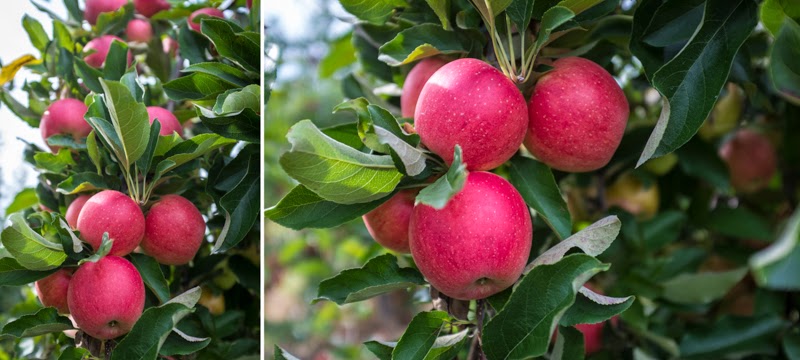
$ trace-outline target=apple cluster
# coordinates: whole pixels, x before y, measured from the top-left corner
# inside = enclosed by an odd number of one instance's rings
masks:
[[[91,194],[82,194],[71,201],[64,215],[68,225],[79,232],[79,237],[97,253],[106,234],[113,243],[108,254],[96,261],[85,261],[76,268],[63,268],[34,284],[43,306],[54,307],[61,313],[70,315],[77,326],[87,334],[98,339],[112,339],[129,332],[142,313],[145,301],[144,283],[138,270],[125,256],[133,252],[145,252],[162,265],[185,265],[193,259],[204,241],[206,229],[205,219],[192,202],[177,194],[164,195],[150,204],[140,204],[124,193],[114,190],[106,190]],[[53,102],[42,115],[40,126],[41,134],[45,142],[54,135],[70,136],[81,143],[93,129],[85,119],[88,108],[81,100],[64,98]],[[152,36],[152,28],[147,18],[171,7],[165,0],[133,0],[138,16],[127,25],[126,36],[130,42],[148,42]],[[160,136],[183,136],[183,125],[169,109],[151,105],[147,110],[151,124],[157,120],[161,125]],[[86,64],[102,68],[112,42],[124,40],[112,35],[104,35],[89,41],[84,48]],[[129,0],[86,0],[85,19],[93,25],[101,13],[117,10]],[[188,18],[189,24],[194,30],[199,31],[199,24],[191,22],[198,15],[224,17],[218,9],[199,9]],[[60,147],[48,144],[51,151],[57,153]]]

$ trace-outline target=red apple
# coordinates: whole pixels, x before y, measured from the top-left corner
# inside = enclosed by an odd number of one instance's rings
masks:
[[[116,40],[123,42],[125,41],[116,36],[110,35],[104,35],[89,41],[84,48],[84,52],[95,51],[91,54],[87,55],[83,58],[87,65],[95,68],[99,68],[103,67],[113,41]],[[132,63],[132,55],[129,50],[128,55],[128,64]]]
[[[408,235],[410,218],[413,211],[415,200],[418,190],[402,190],[393,196],[387,201],[363,216],[363,220],[370,235],[380,244],[386,248],[399,252],[406,253],[410,252]]]
[[[183,136],[183,127],[177,118],[168,110],[164,108],[155,106],[149,106],[147,109],[151,125],[157,118],[161,124],[160,135],[170,135],[174,132],[177,132],[179,136]]]
[[[583,172],[596,170],[607,164],[619,145],[625,129],[629,113],[629,106],[624,94],[612,76],[604,69],[592,61],[576,57],[557,59],[552,70],[539,79],[529,102],[529,126],[525,141],[526,148],[538,159],[555,169],[571,172]]]
[[[247,0],[246,3],[246,5],[248,9],[252,9],[253,0]]]
[[[431,57],[424,59],[414,66],[407,76],[404,83],[401,95],[401,113],[403,117],[413,117],[415,114],[416,105],[421,92],[428,80],[436,71],[448,62],[440,57]]]
[[[63,268],[50,275],[42,279],[35,282],[35,286],[36,292],[43,306],[56,308],[60,314],[70,314],[67,298],[67,294],[73,271]]]
[[[141,19],[132,19],[127,25],[125,33],[129,41],[147,43],[152,39],[153,35],[153,30],[151,25],[149,21]]]
[[[127,4],[129,0],[85,0],[85,6],[84,17],[91,25],[95,25],[97,21],[98,16],[102,13],[115,11]]]
[[[84,117],[88,109],[83,102],[76,99],[61,99],[54,102],[48,107],[42,116],[40,124],[40,132],[45,143],[48,138],[54,135],[61,134],[72,135],[76,140],[85,137],[93,130]],[[48,145],[53,153],[57,152],[60,147]]]
[[[213,17],[224,18],[223,12],[218,9],[214,8],[202,8],[191,13],[187,20],[189,25],[192,30],[199,32],[201,31],[201,24],[199,23],[200,19],[197,19],[197,22],[195,22],[195,18],[199,15],[205,15]]]
[[[128,196],[120,192],[112,190],[104,190],[91,197],[84,205],[78,217],[77,226],[82,238],[92,246],[96,251],[102,243],[103,235],[106,231],[114,242],[109,255],[125,256],[134,250],[140,243],[145,232],[145,218],[139,206]]]
[[[445,65],[433,74],[423,88],[415,109],[415,126],[423,144],[429,149],[444,159],[449,165],[452,161],[455,145],[460,145],[463,152],[463,159],[469,170],[487,170],[495,168],[509,159],[518,149],[524,137],[528,120],[525,113],[525,100],[515,85],[498,70],[480,60],[466,58],[453,61]]]
[[[465,300],[485,298],[509,287],[518,280],[527,262],[532,244],[532,224],[528,207],[514,187],[507,181],[499,176],[488,172],[473,172],[468,175],[464,188],[449,201],[441,211],[424,204],[416,205],[412,214],[409,228],[411,253],[419,269],[433,287],[453,298]]]
[[[96,262],[87,262],[81,265],[73,276],[68,290],[67,299],[70,311],[77,326],[87,334],[95,338],[103,340],[116,338],[129,332],[141,315],[144,307],[145,297],[144,283],[137,269],[126,259],[115,256],[106,256]]]
[[[73,200],[68,207],[64,217],[71,228],[77,229],[78,218],[81,211],[85,204],[91,197],[91,195],[81,195]]]
[[[777,158],[774,146],[766,137],[750,129],[742,129],[735,133],[732,138],[723,144],[719,151],[719,155],[727,165],[730,175],[731,184],[739,192],[748,193],[760,190],[767,186],[776,171],[777,165]]]
[[[163,0],[133,0],[134,6],[137,12],[149,18],[161,11],[170,9],[171,5],[167,1]]]
[[[145,235],[141,245],[145,252],[162,264],[171,265],[181,265],[190,262],[194,257],[203,242],[206,226],[202,215],[190,201],[178,195],[166,195],[151,207],[145,220]]]
[[[163,52],[169,54],[171,57],[176,56],[179,47],[179,43],[174,39],[170,37],[166,37],[162,39],[162,48]]]

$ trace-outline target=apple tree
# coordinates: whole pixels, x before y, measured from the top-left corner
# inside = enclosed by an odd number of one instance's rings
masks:
[[[792,57],[800,55],[800,6],[790,1],[678,1],[390,0],[370,2],[339,0],[341,7],[352,15],[351,32],[330,41],[328,55],[319,62],[319,73],[340,79],[344,98],[328,118],[297,121],[289,130],[279,165],[295,186],[265,212],[267,219],[292,230],[327,229],[363,223],[369,236],[384,248],[359,265],[316,283],[315,303],[326,302],[346,308],[376,297],[407,290],[408,301],[422,304],[397,337],[364,339],[359,354],[383,359],[678,358],[798,357],[800,346],[796,292],[800,234],[798,138],[800,71]],[[275,359],[345,353],[347,336],[334,338],[313,353],[297,338],[276,336]],[[344,232],[332,229],[333,243]]]
[[[1,331],[3,355],[15,358],[70,359],[146,359],[169,358],[234,359],[257,356],[259,349],[259,247],[261,68],[259,1],[206,1],[187,3],[158,0],[65,0],[66,17],[34,1],[35,6],[53,20],[44,24],[26,15],[21,22],[38,54],[22,56],[2,67],[1,102],[29,126],[41,129],[43,148],[27,138],[26,160],[38,173],[38,186],[21,191],[7,210],[8,223],[1,233],[0,285],[12,287],[24,303],[9,309]],[[20,88],[28,99],[15,99],[10,92]],[[32,76],[14,78],[20,68],[27,68]],[[37,300],[26,296],[34,287]]]

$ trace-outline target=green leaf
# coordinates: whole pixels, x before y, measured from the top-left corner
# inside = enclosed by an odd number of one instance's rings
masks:
[[[0,88],[0,99],[14,115],[21,119],[31,126],[38,127],[41,119],[41,114],[38,114],[29,109],[27,106],[23,105],[16,100],[9,92],[4,89]]]
[[[722,205],[713,210],[708,221],[707,227],[711,230],[720,234],[737,238],[748,239],[769,240],[773,233],[768,222],[759,215],[755,213],[743,206],[732,208]]]
[[[667,46],[681,47],[689,40],[702,21],[705,4],[705,0],[691,0],[667,5],[658,0],[654,1],[648,0],[639,4],[634,15],[630,35],[630,49],[641,61],[647,78],[652,79],[653,74],[669,60],[675,53],[666,49]]]
[[[455,145],[453,161],[446,174],[438,179],[430,185],[420,191],[416,198],[415,204],[426,204],[438,210],[443,209],[450,200],[462,190],[466,182],[468,175],[466,168],[466,164],[462,162],[462,151],[460,145]]]
[[[164,343],[159,351],[159,354],[164,356],[185,355],[189,355],[197,353],[208,346],[211,342],[211,338],[198,338],[187,335],[176,328],[168,336]]]
[[[169,300],[170,294],[169,286],[161,270],[159,263],[151,257],[143,254],[131,253],[130,258],[132,263],[140,273],[145,284],[156,296],[161,304]]]
[[[393,191],[403,175],[395,168],[392,157],[366,154],[338,142],[323,134],[310,120],[303,120],[292,127],[287,136],[293,147],[279,159],[285,172],[325,199],[342,204],[349,204],[369,202],[384,197]]]
[[[572,233],[572,223],[570,214],[550,168],[546,165],[533,159],[521,156],[516,156],[511,159],[511,165],[509,169],[509,181],[520,193],[527,204],[536,210],[537,214],[549,225],[560,239],[568,238]]]
[[[771,32],[773,36],[777,37],[786,20],[793,20],[796,22],[800,22],[800,7],[792,0],[765,0],[761,5],[760,14],[760,18],[765,28]]]
[[[206,52],[210,44],[209,40],[204,36],[190,29],[187,22],[182,21],[178,31],[178,35],[177,39],[179,44],[180,54],[183,58],[189,60],[190,64],[196,64],[206,62],[207,60]]]
[[[260,146],[253,144],[248,144],[235,159],[224,168],[221,173],[226,175],[225,181],[231,181],[231,179],[239,179],[234,187],[218,200],[218,204],[225,212],[225,222],[223,229],[214,246],[212,252],[226,251],[240,242],[250,231],[259,219],[261,210],[260,203],[261,198],[259,185],[261,181],[261,171]],[[232,174],[240,174],[235,176]]]
[[[38,271],[48,270],[56,268],[64,262],[66,255],[61,244],[52,242],[46,239],[39,234],[32,230],[21,213],[14,213],[8,218],[12,225],[4,229],[0,235],[3,245],[14,258],[26,269]]]
[[[450,0],[426,0],[427,3],[438,17],[442,25],[445,30],[453,30],[449,20]]]
[[[82,173],[77,173],[69,177],[57,185],[56,191],[63,194],[70,195],[89,191],[109,189],[111,188],[102,176],[94,172],[86,172]]]
[[[225,114],[238,113],[245,109],[260,110],[260,92],[261,88],[258,84],[253,84],[240,89],[235,89],[227,91],[219,96],[213,108],[214,113],[220,115]]]
[[[97,249],[93,249],[94,253],[90,256],[80,260],[78,263],[80,265],[87,262],[97,262],[103,258],[108,255],[113,245],[113,240],[109,236],[108,232],[104,232],[102,237],[100,247],[99,245]]]
[[[165,158],[156,165],[156,171],[153,183],[170,171],[180,166],[219,148],[236,143],[235,140],[225,138],[215,134],[201,134],[181,142],[174,146],[165,154]]]
[[[0,332],[0,335],[9,335],[17,338],[32,337],[52,333],[61,332],[65,330],[73,329],[72,323],[68,317],[58,315],[57,309],[51,307],[47,307],[39,310],[34,314],[25,315],[17,319],[6,324]]]
[[[136,162],[137,167],[142,174],[148,174],[152,165],[155,152],[160,138],[161,122],[159,119],[155,119],[149,128],[149,135],[146,149],[140,158]]]
[[[142,359],[155,360],[158,356],[159,350],[167,338],[179,321],[191,313],[200,296],[200,288],[196,287],[160,306],[146,309],[130,332],[118,343],[111,356],[111,360]]]
[[[440,311],[430,311],[428,312],[420,312],[414,317],[404,333],[398,341],[392,353],[392,360],[408,360],[425,359],[427,354],[430,352],[445,323],[450,317],[446,312]]]
[[[384,23],[392,14],[395,8],[400,8],[408,6],[405,0],[341,0],[339,1],[345,10],[362,20],[379,25]]]
[[[783,337],[782,348],[788,359],[793,360],[800,359],[800,335],[796,327],[793,331],[786,333]]]
[[[133,19],[134,13],[134,5],[129,1],[128,3],[116,10],[111,12],[103,12],[98,15],[96,23],[92,28],[94,33],[101,35],[118,33],[124,30],[131,19]]]
[[[59,360],[79,360],[90,359],[92,358],[91,353],[86,349],[73,347],[71,346],[62,351],[62,352],[58,359]]]
[[[283,226],[296,230],[307,228],[332,228],[355,219],[376,208],[387,200],[391,195],[367,203],[347,204],[340,204],[326,200],[302,185],[298,185],[294,188],[275,205],[265,211],[266,218]]]
[[[261,132],[260,121],[260,116],[255,110],[248,108],[236,112],[223,115],[218,115],[207,109],[196,105],[196,109],[200,112],[200,118],[203,124],[210,130],[215,133],[228,138],[254,143],[259,143]]]
[[[720,159],[714,146],[703,141],[699,137],[691,140],[682,147],[677,150],[680,168],[688,175],[702,179],[717,188],[723,190],[728,189],[730,185],[728,169],[725,163]]]
[[[506,9],[506,13],[511,20],[517,25],[518,29],[527,29],[533,16],[534,4],[537,1],[531,0],[513,0]]]
[[[790,290],[795,291],[800,289],[800,279],[797,275],[800,270],[800,227],[800,209],[798,209],[787,222],[782,232],[773,244],[751,256],[749,260],[749,265],[756,283],[765,288],[779,290]]]
[[[35,189],[31,188],[26,188],[21,191],[17,194],[12,202],[5,210],[5,214],[7,215],[30,208],[37,205],[39,201],[36,193]]]
[[[554,30],[568,21],[575,17],[576,13],[568,8],[561,6],[556,6],[544,12],[541,22],[541,27],[533,48],[533,54],[537,54],[545,44],[553,30]]]
[[[595,293],[586,287],[580,288],[580,296],[577,296],[573,305],[569,308],[560,321],[560,326],[573,326],[579,324],[593,324],[602,322],[620,314],[626,310],[633,304],[635,297],[631,296],[624,298],[609,297]]]
[[[603,253],[613,242],[619,234],[621,227],[621,222],[617,216],[608,216],[594,223],[555,245],[537,257],[532,263],[528,265],[528,269],[547,264],[553,264],[559,262],[569,250],[577,247],[585,253],[592,256],[597,256]]]
[[[738,0],[731,3],[726,0],[707,0],[702,25],[689,42],[675,57],[657,70],[651,77],[652,84],[663,96],[662,114],[639,159],[637,166],[642,164],[651,158],[661,156],[671,152],[683,145],[693,136],[705,120],[728,77],[734,57],[757,23],[756,4],[750,0]],[[640,14],[641,5],[635,16],[647,16],[650,14]],[[632,44],[639,39],[632,37]],[[634,50],[634,55],[640,55]]]
[[[128,67],[128,45],[120,40],[114,39],[111,44],[104,63],[103,72],[103,78],[106,80],[119,81],[125,73]]]
[[[512,295],[507,304],[485,325],[482,340],[484,352],[489,359],[527,358],[544,355],[550,343],[551,336],[564,312],[575,302],[576,294],[581,285],[596,273],[608,269],[609,265],[602,264],[593,257],[582,254],[572,254],[553,264],[537,266],[527,273],[516,286]]]
[[[680,342],[680,352],[681,358],[694,359],[714,359],[723,358],[728,354],[735,355],[740,358],[753,354],[774,354],[776,350],[775,339],[776,335],[784,326],[784,321],[776,315],[766,315],[746,318],[724,317],[717,322],[704,327],[687,331]]]
[[[485,38],[476,30],[447,31],[439,25],[428,23],[414,26],[402,31],[393,39],[380,47],[378,59],[391,66],[398,66],[410,63],[420,59],[441,54],[452,55],[461,55],[479,53],[483,48]]]
[[[792,19],[786,19],[780,29],[777,35],[771,51],[769,65],[769,73],[773,84],[780,95],[785,99],[795,105],[800,105],[800,65],[797,60],[800,53],[800,25]]]
[[[46,52],[45,51],[49,42],[49,39],[43,27],[40,22],[26,14],[22,18],[22,24],[29,37],[31,44],[37,49],[42,52]]]
[[[584,335],[577,329],[570,327],[559,326],[558,330],[558,334],[551,358],[554,360],[564,360],[568,359],[573,360],[580,360],[584,359]]]
[[[274,356],[275,360],[299,360],[298,358],[290,354],[286,351],[281,348],[277,345],[275,345],[274,348]]]
[[[71,151],[66,148],[61,148],[56,155],[49,152],[39,152],[34,155],[34,159],[38,168],[46,172],[55,173],[61,173],[69,167],[76,165],[75,161],[73,160]]]
[[[100,82],[100,80],[103,76],[102,72],[86,64],[84,60],[78,58],[74,58],[74,64],[75,70],[83,81],[87,88],[93,92],[98,93],[103,93],[103,88]]]
[[[115,150],[121,166],[127,169],[137,161],[144,153],[147,147],[149,135],[149,118],[145,105],[136,101],[128,88],[119,82],[100,80],[104,91],[104,102],[110,114],[113,126],[120,141],[121,148]]]
[[[340,69],[344,68],[352,64],[356,61],[356,52],[352,40],[352,31],[331,42],[329,45],[328,53],[322,59],[319,64],[319,76],[322,78],[329,78]]]
[[[469,339],[469,328],[454,334],[444,335],[436,338],[433,345],[425,356],[424,360],[450,360],[456,358],[459,353]],[[392,353],[397,345],[397,342],[374,341],[374,340],[364,343],[365,347],[378,357],[381,360],[392,360]]]
[[[19,264],[19,262],[13,258],[9,257],[0,258],[0,286],[23,286],[46,277],[56,271],[55,268],[47,271],[36,271],[30,270]]]
[[[253,33],[257,38],[258,34],[254,33],[242,32],[238,29],[234,28],[231,22],[223,19],[213,18],[201,19],[201,31],[214,45],[218,53],[229,60],[250,71],[259,71],[261,67],[260,63],[262,55],[260,48],[261,44],[253,39]]]
[[[416,285],[425,285],[424,277],[414,268],[400,268],[397,264],[396,256],[389,254],[384,254],[371,259],[361,268],[348,269],[331,278],[322,281],[319,286],[316,301],[326,299],[341,305],[365,300],[394,290],[403,289]]]
[[[686,304],[707,304],[723,297],[735,285],[744,278],[747,273],[747,268],[742,268],[733,270],[721,272],[708,272],[692,274],[682,274],[663,283],[663,298],[675,303]]]
[[[214,62],[204,62],[191,65],[181,70],[184,73],[202,73],[214,76],[236,86],[243,87],[253,84],[252,82],[244,71],[230,65],[224,63]]]
[[[185,76],[181,77],[171,81],[163,85],[164,90],[169,98],[176,101],[193,100],[203,100],[214,99],[219,95],[231,89],[237,88],[237,86],[216,76],[201,72],[195,72]]]

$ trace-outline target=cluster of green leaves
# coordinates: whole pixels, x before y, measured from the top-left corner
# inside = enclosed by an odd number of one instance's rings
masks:
[[[261,55],[259,11],[247,11],[244,0],[228,3],[230,19],[202,18],[200,33],[190,30],[185,18],[198,8],[221,5],[219,1],[175,5],[151,18],[155,36],[149,44],[136,46],[114,41],[102,69],[90,68],[83,59],[83,48],[90,39],[106,34],[120,35],[135,14],[132,2],[113,12],[102,14],[91,29],[82,26],[83,16],[76,0],[64,0],[69,16],[64,20],[45,7],[36,5],[52,17],[52,39],[40,23],[27,15],[22,22],[41,58],[26,56],[16,63],[40,76],[21,85],[28,96],[27,107],[9,95],[12,84],[0,90],[1,101],[30,126],[37,127],[48,104],[66,97],[81,99],[90,107],[85,117],[93,130],[85,140],[64,136],[49,137],[48,144],[61,147],[55,154],[29,143],[25,158],[40,173],[38,187],[21,191],[6,211],[12,224],[2,232],[0,286],[25,286],[64,267],[72,268],[103,255],[110,243],[93,250],[80,240],[80,234],[67,225],[62,214],[75,197],[107,189],[126,192],[146,210],[159,195],[180,194],[193,202],[207,218],[209,237],[190,266],[173,267],[161,265],[148,255],[135,253],[127,256],[140,272],[147,288],[146,310],[129,335],[109,342],[103,348],[112,349],[111,358],[155,359],[160,356],[198,354],[206,358],[238,358],[259,353],[259,238],[258,234],[260,171]],[[17,346],[24,339],[72,329],[72,323],[49,307],[7,323],[0,334],[16,338],[13,351],[24,351]],[[33,349],[26,349],[22,356],[39,356],[46,350],[62,359],[81,359],[98,350],[85,336],[79,349],[70,338],[49,335]],[[159,136],[160,122],[149,123],[146,106],[163,106],[173,112],[182,122],[192,121],[184,137],[177,135]],[[228,312],[211,314],[205,307],[197,306],[201,291],[227,297]],[[162,49],[162,39],[174,39],[180,46],[178,52]],[[129,50],[136,57],[132,64],[127,63]]]
[[[591,59],[619,77],[632,109],[627,131],[610,164],[594,173],[568,174],[552,171],[545,165],[520,153],[496,172],[507,176],[534,212],[535,243],[529,268],[516,286],[487,300],[489,305],[472,302],[466,319],[442,311],[419,312],[397,343],[370,341],[364,345],[379,358],[449,358],[466,355],[469,341],[480,335],[487,358],[526,358],[546,355],[557,358],[582,358],[582,339],[571,326],[599,322],[620,314],[620,325],[604,335],[602,356],[718,358],[754,355],[796,358],[800,345],[795,317],[799,244],[798,180],[797,123],[798,68],[791,58],[798,51],[798,7],[789,1],[693,1],[680,3],[658,0],[639,1],[633,8],[621,8],[620,1],[458,1],[339,1],[358,21],[351,33],[331,41],[328,55],[320,62],[320,77],[340,76],[346,101],[334,109],[354,112],[357,120],[319,129],[315,124],[331,124],[325,119],[298,122],[289,132],[290,150],[281,157],[282,168],[299,184],[265,214],[269,219],[290,229],[329,228],[350,222],[381,204],[399,188],[420,186],[433,174],[446,174],[422,191],[417,201],[440,207],[460,188],[458,162],[447,169],[400,125],[398,97],[404,78],[416,60],[432,56],[488,58],[500,67],[576,55]],[[320,283],[316,299],[349,305],[396,289],[424,289],[424,280],[408,256],[379,255]],[[716,149],[739,127],[757,127],[778,143],[779,169],[769,187],[752,195],[732,191],[728,172]],[[658,214],[648,219],[607,203],[604,189],[624,173],[632,173],[646,185],[660,189]],[[726,82],[742,86],[748,100],[736,126],[711,138],[693,136],[707,120]],[[594,274],[593,283],[615,297],[605,297],[579,289]],[[477,318],[488,312],[491,318],[479,334]],[[509,57],[486,56],[488,43]],[[275,358],[292,358],[283,349],[276,348]],[[550,335],[557,329],[560,335],[550,350]],[[519,86],[526,95],[534,84],[527,81]],[[665,170],[657,170],[657,162],[668,163]],[[760,20],[766,30],[755,29]],[[417,291],[414,299],[427,299]],[[570,198],[569,212],[563,198]]]

